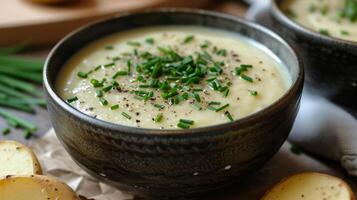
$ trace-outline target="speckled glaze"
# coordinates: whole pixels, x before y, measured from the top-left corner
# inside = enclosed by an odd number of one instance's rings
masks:
[[[270,9],[272,16],[275,30],[283,35],[291,43],[296,46],[303,59],[306,72],[306,79],[308,84],[314,88],[316,92],[325,96],[333,98],[337,96],[351,97],[357,100],[357,42],[343,40],[322,35],[306,28],[287,17],[281,10],[279,6],[285,0],[272,0],[271,3]]]
[[[162,9],[158,10],[117,16],[85,26],[69,35],[56,45],[47,59],[44,71],[44,81],[51,121],[58,137],[71,156],[81,167],[94,176],[117,187],[140,196],[151,197],[155,199],[197,195],[221,188],[233,183],[254,172],[264,165],[278,150],[286,139],[290,131],[298,109],[303,85],[303,72],[301,63],[292,49],[281,38],[265,28],[228,15],[201,10],[179,9]],[[164,24],[193,25],[210,27],[237,32],[252,38],[268,47],[285,62],[293,81],[293,85],[284,96],[267,108],[242,119],[229,123],[207,127],[184,130],[169,130],[147,129],[123,126],[102,121],[91,117],[80,112],[69,105],[54,92],[54,84],[58,73],[66,60],[82,47],[94,40],[112,33],[133,28],[151,25],[166,25]]]

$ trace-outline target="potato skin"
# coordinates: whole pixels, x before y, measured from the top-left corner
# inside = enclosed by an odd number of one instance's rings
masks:
[[[340,178],[330,175],[322,173],[314,172],[302,172],[304,173],[300,173],[296,174],[286,177],[281,180],[267,191],[263,196],[261,199],[262,200],[271,200],[267,198],[270,193],[273,193],[274,189],[278,188],[280,186],[284,185],[288,180],[293,179],[298,177],[302,179],[305,177],[310,176],[323,177],[321,176],[327,177],[333,179],[337,181],[341,184],[343,188],[347,189],[350,199],[348,200],[356,200],[356,198],[353,191],[349,185],[343,180]]]
[[[12,195],[27,199],[32,199],[35,197],[27,196],[23,196],[29,194],[29,185],[35,186],[30,191],[31,195],[38,197],[38,194],[41,194],[41,197],[46,197],[46,199],[69,200],[81,200],[73,190],[67,185],[56,178],[48,176],[40,175],[32,175],[28,176],[8,176],[0,180],[0,198],[1,200],[1,195],[8,194],[7,198],[13,198]],[[16,191],[16,194],[13,194],[13,191]],[[3,188],[7,187],[7,191]]]
[[[8,145],[12,145],[17,149],[19,148],[25,151],[30,155],[33,162],[33,170],[34,174],[38,174],[41,175],[42,173],[42,168],[39,161],[37,157],[31,149],[24,145],[16,141],[8,140],[0,140],[0,146],[8,144]],[[13,175],[22,175],[20,174],[10,174]]]

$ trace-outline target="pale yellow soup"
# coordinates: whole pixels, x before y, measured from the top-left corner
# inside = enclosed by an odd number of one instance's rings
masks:
[[[284,0],[283,9],[289,16],[291,18],[302,25],[312,30],[320,33],[324,35],[330,36],[346,40],[357,42],[357,21],[352,21],[347,17],[343,17],[342,13],[344,9],[345,5],[345,0],[289,0],[285,1]]]
[[[57,91],[63,99],[82,112],[101,120],[128,126],[161,129],[193,128],[225,123],[239,119],[267,107],[283,95],[291,85],[291,79],[281,61],[265,47],[249,39],[237,34],[225,31],[193,26],[157,26],[159,27],[141,28],[118,33],[98,40],[85,47],[72,57],[65,65],[59,76],[56,86]],[[178,75],[172,75],[173,79],[168,80],[169,75],[163,74],[163,70],[184,62],[180,59],[191,55],[193,59],[189,67],[195,67],[201,69],[201,75],[197,83],[188,83],[180,79],[174,80]],[[144,56],[149,54],[160,58],[171,57],[158,48],[170,49],[181,58],[171,63],[167,61],[161,70],[162,74],[156,77],[152,74],[144,74],[143,66],[152,66],[144,64],[149,60]],[[152,79],[162,83],[166,80],[171,88],[177,88],[167,97],[168,92],[161,88],[150,88]],[[180,72],[182,77],[190,75],[188,65],[183,65],[188,72]],[[185,123],[184,127],[178,125],[181,119],[190,120],[189,124]],[[94,78],[98,82],[103,82],[102,86],[94,87],[93,82]],[[203,55],[206,55],[204,64],[197,59]],[[212,86],[212,81],[218,81],[219,85]],[[119,71],[121,75],[112,77]],[[110,90],[103,91],[108,85]],[[247,70],[239,72],[243,67]],[[141,95],[140,91],[144,91],[145,95]],[[82,72],[82,76],[77,75]],[[88,76],[83,76],[84,72]],[[202,72],[206,69],[206,73]]]

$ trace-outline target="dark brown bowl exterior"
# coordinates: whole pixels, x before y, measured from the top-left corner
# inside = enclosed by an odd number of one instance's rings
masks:
[[[306,72],[306,80],[309,86],[315,89],[316,92],[325,96],[333,98],[337,96],[342,97],[351,97],[357,100],[357,42],[351,42],[343,40],[322,35],[306,28],[290,19],[283,13],[279,7],[284,0],[272,0],[270,7],[275,31],[282,34],[289,42],[296,46],[303,59]]]
[[[218,189],[234,182],[238,182],[245,176],[254,172],[265,164],[278,150],[286,139],[290,131],[298,109],[303,85],[303,72],[301,64],[293,50],[278,36],[263,27],[226,15],[200,10],[178,9],[163,9],[154,11],[118,16],[89,25],[71,34],[61,41],[52,51],[47,59],[44,71],[45,89],[47,94],[48,108],[53,126],[59,139],[75,161],[88,172],[99,179],[140,196],[166,198],[199,194]],[[285,62],[294,84],[283,97],[267,108],[243,119],[230,123],[207,127],[184,130],[168,130],[146,129],[122,126],[102,121],[83,114],[69,105],[56,94],[54,87],[58,72],[66,61],[78,50],[94,40],[115,32],[150,25],[173,25],[193,25],[209,27],[237,32],[252,38],[270,49]]]

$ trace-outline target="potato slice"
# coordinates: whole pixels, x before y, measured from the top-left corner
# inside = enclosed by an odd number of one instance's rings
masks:
[[[81,200],[70,187],[65,184],[54,178],[41,175],[31,175],[29,176],[8,176],[0,181],[0,199],[15,200]]]
[[[267,192],[261,200],[355,200],[355,197],[351,189],[348,184],[341,179],[330,175],[319,173],[311,172],[307,172],[294,175],[282,180],[281,182],[274,186],[271,190]]]
[[[35,155],[32,150],[18,142],[14,141],[2,140],[4,141],[0,141],[0,178],[9,175],[25,175],[38,174],[42,174],[41,167]]]

